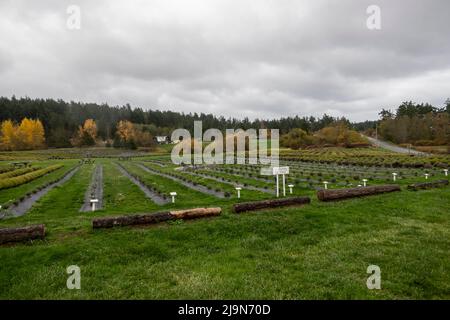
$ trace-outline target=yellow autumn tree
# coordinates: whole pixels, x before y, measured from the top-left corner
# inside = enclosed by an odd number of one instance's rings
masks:
[[[14,147],[16,131],[15,127],[12,121],[10,120],[6,120],[1,123],[0,134],[0,145],[2,150],[6,150],[9,151],[14,150]]]
[[[25,118],[21,121],[19,126],[15,125],[11,120],[6,120],[1,123],[1,138],[0,143],[3,150],[29,150],[43,148],[45,145],[45,133],[44,128],[40,120],[36,119],[36,120]]]
[[[83,130],[95,141],[97,137],[97,127],[96,122],[92,119],[87,119],[84,123]]]
[[[79,147],[86,146],[92,146],[96,144],[97,132],[97,127],[96,122],[92,119],[88,119],[84,122],[83,126],[79,126],[78,130],[75,135],[71,140],[72,145]]]
[[[31,144],[33,149],[39,149],[44,147],[45,145],[45,131],[42,122],[38,119],[34,120],[33,119],[33,123],[31,133]]]
[[[120,140],[124,142],[129,142],[133,140],[135,135],[135,131],[134,126],[130,121],[122,120],[117,124],[117,134]]]

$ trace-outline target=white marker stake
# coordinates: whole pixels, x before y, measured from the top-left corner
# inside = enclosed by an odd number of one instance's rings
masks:
[[[324,186],[324,189],[327,189],[328,182],[326,181],[323,182]]]
[[[286,196],[285,181],[285,174],[282,175],[283,179],[283,196]]]
[[[393,181],[397,181],[396,180],[397,173],[392,173],[393,179]]]
[[[90,200],[92,211],[95,211],[96,209],[96,203],[100,202],[99,201],[98,199],[92,199]]]
[[[424,173],[425,176],[426,181],[427,180],[429,175],[427,172],[425,175]]]
[[[237,187],[235,188],[237,191],[237,196],[239,200],[240,197],[240,191],[243,189],[241,187]]]
[[[276,178],[276,196],[279,197],[279,177],[277,173]]]
[[[175,192],[170,192],[170,196],[172,197],[172,203],[175,203],[175,196],[178,194]]]
[[[288,186],[290,190],[290,194],[292,194],[293,193],[293,189],[294,185],[293,184],[289,184]]]
[[[445,176],[448,176],[448,169],[444,169],[443,171],[444,171]]]
[[[363,183],[363,186],[366,187],[366,184],[368,180],[366,179],[362,179]]]

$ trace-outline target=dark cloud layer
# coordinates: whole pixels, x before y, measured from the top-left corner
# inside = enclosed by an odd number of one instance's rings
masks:
[[[50,97],[84,101],[103,102],[188,112],[211,112],[227,116],[263,118],[293,115],[319,115],[325,112],[337,116],[344,115],[353,120],[375,119],[381,107],[395,106],[404,100],[426,101],[440,106],[449,95],[450,71],[449,13],[450,4],[448,0],[347,1],[255,0],[234,1],[230,0],[92,1],[75,1],[47,0],[35,1],[7,0],[0,3],[0,94],[10,96]],[[382,30],[373,31],[366,29],[366,9],[371,3],[381,7]],[[81,7],[81,30],[66,29],[67,8],[71,3]]]

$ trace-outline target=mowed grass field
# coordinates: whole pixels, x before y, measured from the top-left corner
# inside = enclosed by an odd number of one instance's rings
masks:
[[[45,240],[0,245],[0,299],[446,299],[450,298],[450,187],[415,192],[404,190],[400,192],[330,203],[317,201],[311,181],[320,180],[316,175],[306,183],[299,178],[293,194],[310,196],[313,200],[309,205],[237,214],[232,213],[231,208],[234,202],[273,198],[270,193],[243,189],[241,199],[236,198],[233,185],[175,170],[163,156],[149,157],[121,163],[128,171],[140,176],[145,183],[165,194],[170,191],[178,192],[176,204],[157,205],[118,170],[117,159],[96,159],[94,164],[83,164],[70,180],[52,190],[42,198],[23,216],[0,220],[0,228],[44,223],[48,232]],[[92,230],[93,217],[162,211],[174,208],[189,208],[218,205],[224,209],[220,217],[164,223],[152,226]],[[96,165],[103,166],[103,209],[95,212],[79,212]],[[168,178],[145,171],[142,165],[164,174],[173,172],[198,184],[231,193],[229,198],[218,198],[187,187]],[[240,173],[217,171],[213,175],[255,186],[269,183]],[[62,175],[77,164],[76,160],[45,160],[40,164],[63,163],[64,167],[30,183],[36,185],[57,175]],[[368,265],[378,265],[381,270],[381,290],[369,290],[366,285]],[[77,264],[81,270],[81,290],[68,290],[66,267]],[[0,191],[0,203],[25,193],[26,185]],[[402,186],[415,180],[423,181],[422,172],[405,171]],[[385,183],[381,173],[373,172],[374,182]],[[331,173],[322,169],[320,178]],[[430,170],[436,180],[440,172]]]

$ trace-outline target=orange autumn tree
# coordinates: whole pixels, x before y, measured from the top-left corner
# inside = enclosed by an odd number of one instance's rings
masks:
[[[138,147],[149,147],[153,146],[153,139],[150,133],[143,130],[129,121],[125,120],[122,120],[118,122],[116,129],[116,138],[118,138],[114,140],[114,146],[124,148],[135,149]]]
[[[30,150],[39,149],[45,147],[45,130],[40,120],[36,119],[36,120],[24,118],[19,125],[15,125],[11,120],[6,120],[1,123],[0,130],[0,145],[1,149],[10,151],[21,150]]]
[[[117,134],[120,140],[126,143],[130,142],[130,141],[134,140],[135,135],[135,131],[134,126],[130,121],[122,120],[117,124]]]
[[[97,134],[97,127],[96,122],[92,119],[88,119],[84,122],[83,126],[79,126],[78,130],[75,135],[71,140],[72,145],[78,147],[88,146],[92,146],[96,144]]]

